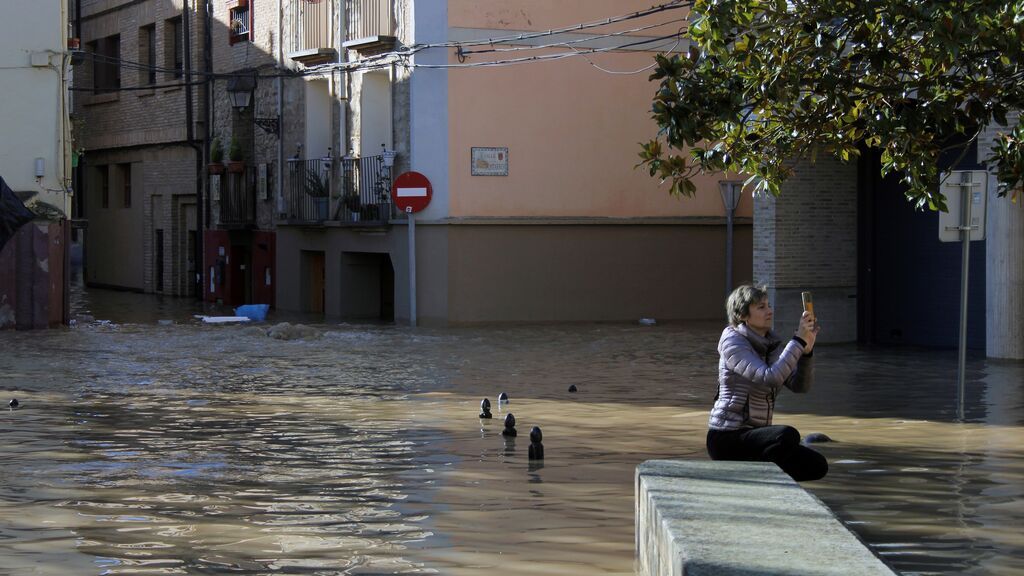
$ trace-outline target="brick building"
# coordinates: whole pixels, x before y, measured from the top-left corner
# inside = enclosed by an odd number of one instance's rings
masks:
[[[206,91],[200,75],[189,74],[201,69],[204,22],[193,1],[186,4],[181,0],[82,0],[76,24],[81,30],[82,49],[88,54],[76,71],[76,120],[82,128],[84,156],[79,168],[79,216],[88,222],[85,238],[85,279],[88,284],[187,297],[196,294],[200,219],[197,203],[202,192],[203,144],[206,121],[200,110]]]

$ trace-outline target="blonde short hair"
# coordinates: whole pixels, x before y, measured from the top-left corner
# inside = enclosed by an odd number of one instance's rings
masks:
[[[745,284],[736,288],[727,298],[726,307],[727,318],[730,325],[737,326],[742,323],[749,314],[749,306],[756,304],[768,296],[766,289],[749,284]]]

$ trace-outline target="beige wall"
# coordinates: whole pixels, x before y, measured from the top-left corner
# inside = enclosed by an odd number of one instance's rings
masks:
[[[67,93],[65,84],[67,67],[66,62],[67,0],[51,0],[44,2],[24,0],[7,0],[1,4],[4,17],[0,21],[0,84],[3,88],[4,102],[0,109],[0,124],[6,136],[0,140],[0,174],[14,191],[36,192],[36,199],[57,208],[70,217],[70,196],[65,191],[70,184]],[[44,159],[41,179],[36,176],[36,158]]]
[[[719,320],[723,319],[725,230],[719,221],[705,224],[537,225],[417,225],[417,316],[419,325],[432,326],[516,322],[635,321],[643,316],[663,320],[700,319]],[[347,298],[357,302],[362,295],[344,293],[354,283],[346,278],[346,252],[389,254],[394,271],[396,323],[409,322],[408,262],[404,248],[406,229],[396,225],[388,235],[369,236],[352,229],[281,228],[278,232],[278,253],[294,255],[279,262],[278,307],[283,310],[305,310],[301,251],[323,251],[326,265],[325,314],[332,318],[344,313]],[[750,281],[752,229],[748,221],[735,227],[734,278],[736,282]]]
[[[658,85],[648,81],[649,71],[632,74],[613,74],[599,70],[591,62],[611,71],[638,71],[652,63],[654,52],[632,51],[609,52],[546,62],[535,62],[509,66],[453,69],[448,72],[449,120],[450,216],[603,217],[724,216],[717,175],[699,177],[696,199],[674,198],[642,169],[636,169],[640,142],[654,138],[658,129],[650,118],[651,99]],[[650,2],[592,1],[545,2],[540,0],[468,2],[449,1],[449,26],[478,29],[476,35],[505,30],[544,30],[616,16],[650,7]],[[509,176],[471,176],[471,147],[508,147]],[[601,27],[586,32],[594,35],[679,18],[683,11],[670,11],[614,27]],[[565,52],[566,47],[540,50],[468,56],[466,63]],[[679,23],[633,34],[637,39],[667,34],[679,29]],[[751,216],[750,197],[741,202],[737,215]],[[452,53],[449,63],[459,63]]]
[[[512,2],[505,0],[448,0],[448,11],[449,25],[454,27],[495,28],[527,30],[546,30],[600,20],[647,9],[658,2],[647,0],[519,0]],[[653,21],[658,18],[667,19],[681,18],[686,9],[666,11],[662,16],[652,16],[649,20],[620,22],[609,30],[629,29]]]
[[[451,275],[449,280],[450,322],[456,324],[480,322],[633,321],[645,316],[663,320],[694,319],[723,319],[725,229],[716,225],[680,225],[568,226],[548,225],[542,226],[449,226],[449,256]],[[749,279],[751,230],[748,224],[735,228],[736,258],[733,275],[738,279]]]
[[[580,58],[510,67],[456,70],[449,73],[449,133],[451,216],[616,216],[723,215],[716,176],[700,178],[698,197],[681,201],[668,195],[667,185],[661,186],[642,169],[633,169],[638,161],[639,143],[654,136],[658,130],[649,117],[650,100],[655,87],[646,81],[646,75],[619,76],[602,73]],[[509,147],[509,176],[471,176],[470,158],[472,147]],[[650,63],[649,53],[612,53],[600,55],[602,66],[617,70],[636,70]],[[750,215],[749,198],[739,213]]]

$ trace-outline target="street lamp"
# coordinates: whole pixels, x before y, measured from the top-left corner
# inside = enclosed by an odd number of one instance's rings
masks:
[[[233,76],[228,79],[226,88],[231,105],[239,112],[243,111],[249,106],[255,86],[255,77],[248,75]]]
[[[743,183],[739,181],[719,181],[721,195],[726,214],[727,229],[726,246],[726,278],[725,291],[727,297],[733,288],[732,270],[733,266],[733,221],[735,212],[742,194]]]
[[[232,106],[240,113],[249,107],[256,84],[256,75],[241,75],[228,77],[227,88],[228,97]],[[261,117],[254,115],[254,124],[266,132],[275,135],[280,135],[280,120],[278,116],[268,117]]]

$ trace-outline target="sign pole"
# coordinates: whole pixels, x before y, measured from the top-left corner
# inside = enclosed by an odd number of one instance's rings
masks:
[[[409,268],[410,320],[410,327],[416,327],[417,323],[416,296],[416,254],[415,231],[415,218],[411,207],[407,207],[406,210],[408,222],[408,247],[409,257],[408,256]]]
[[[958,362],[958,419],[963,422],[965,415],[965,374],[968,304],[969,266],[971,223],[971,172],[966,171],[961,174],[961,220],[962,254],[960,319]]]
[[[417,324],[416,265],[415,221],[414,213],[422,210],[428,206],[432,196],[432,187],[429,180],[422,174],[414,171],[410,171],[401,174],[397,177],[392,185],[392,197],[397,207],[405,212],[407,216],[408,232],[408,263],[410,308],[410,326],[415,328]]]

